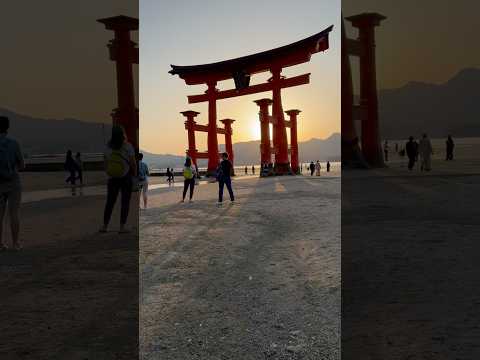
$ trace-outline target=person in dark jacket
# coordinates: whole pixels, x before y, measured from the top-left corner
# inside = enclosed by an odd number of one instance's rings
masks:
[[[454,146],[455,146],[452,138],[449,134],[446,143],[446,160],[453,160],[453,154]]]
[[[408,169],[411,170],[413,169],[415,162],[417,159],[418,149],[418,145],[414,140],[413,136],[409,136],[409,140],[406,144],[405,149],[409,160],[408,165]]]
[[[228,153],[224,152],[222,155],[222,160],[217,170],[217,177],[219,185],[219,197],[218,204],[221,205],[223,201],[223,193],[225,184],[229,193],[231,202],[234,203],[234,195],[231,182],[231,175],[233,172],[233,167],[232,163],[228,160]]]

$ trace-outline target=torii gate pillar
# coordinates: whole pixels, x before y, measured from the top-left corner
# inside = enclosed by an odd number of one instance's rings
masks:
[[[284,112],[290,117],[290,129],[291,133],[290,138],[290,151],[291,165],[292,171],[296,174],[300,174],[299,163],[298,149],[297,130],[297,116],[301,111],[296,109],[292,109]]]
[[[218,166],[219,160],[219,155],[217,133],[217,125],[216,92],[218,91],[216,88],[216,81],[212,81],[207,83],[208,88],[206,92],[208,99],[208,133],[207,137],[208,155],[207,176],[216,176],[216,170]]]
[[[180,113],[188,119],[185,122],[185,128],[188,133],[188,146],[187,155],[191,158],[194,165],[198,168],[197,159],[197,154],[198,150],[196,148],[195,133],[195,129],[196,121],[194,120],[196,116],[200,114],[199,112],[188,110],[190,111],[185,111]]]
[[[273,143],[275,154],[274,173],[277,175],[282,175],[291,174],[291,170],[288,155],[288,145],[286,129],[281,99],[281,68],[273,67],[271,70],[272,76],[271,81],[273,86],[272,95],[272,111],[273,133]]]
[[[375,27],[380,25],[380,22],[387,18],[377,13],[364,13],[357,15],[345,18],[352,23],[352,26],[358,28],[359,34],[358,38],[360,45],[360,107],[365,112],[361,122],[362,136],[362,151],[366,161],[373,167],[385,167],[382,151],[379,130],[378,102],[376,79],[375,42]]]
[[[236,121],[232,119],[222,119],[224,120],[219,120],[224,124],[225,134],[225,149],[229,156],[229,160],[230,160],[233,166],[234,163],[234,156],[232,140],[232,136],[233,132],[232,127],[232,123]]]
[[[118,107],[113,110],[112,117],[114,124],[118,124],[124,127],[127,137],[138,153],[138,139],[139,117],[138,110],[135,105],[135,95],[133,73],[133,64],[139,64],[139,54],[137,44],[130,40],[130,31],[135,31],[139,29],[139,23],[138,19],[125,16],[116,16],[97,20],[99,22],[105,25],[106,29],[114,31],[114,39],[109,42],[108,46],[110,53],[110,59],[116,62]]]
[[[270,128],[269,126],[270,122],[269,107],[272,103],[272,100],[267,98],[254,101],[260,108],[259,115],[260,124],[261,132],[261,142],[260,146],[261,160],[261,165],[271,164],[271,151]]]

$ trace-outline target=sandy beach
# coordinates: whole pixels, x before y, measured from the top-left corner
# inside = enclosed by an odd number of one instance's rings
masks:
[[[132,205],[129,225],[133,233],[121,236],[117,233],[119,213],[117,208],[112,217],[112,231],[105,234],[97,233],[101,222],[105,200],[104,194],[72,196],[68,188],[57,198],[34,200],[23,203],[21,209],[21,238],[25,248],[20,252],[5,252],[0,254],[0,285],[4,290],[0,310],[0,331],[2,335],[0,346],[0,359],[132,359],[137,350],[138,297],[130,294],[138,294],[138,262],[137,209],[136,198],[132,199]],[[24,188],[35,189],[34,193],[43,193],[37,189],[52,183],[52,178],[63,177],[63,173],[45,174],[34,173],[31,178],[32,184],[39,180],[37,187],[25,184]],[[63,189],[50,189],[57,192]],[[27,191],[25,197],[32,193]],[[89,193],[88,187],[84,190]]]
[[[431,172],[408,171],[403,161],[389,162],[389,168],[367,171],[343,171],[342,176],[342,296],[344,305],[342,309],[342,355],[348,358],[357,358],[359,353],[370,359],[480,359],[480,329],[475,320],[479,318],[480,291],[478,285],[479,272],[478,267],[480,201],[480,161],[472,159],[457,160],[449,162],[437,158],[433,162]]]
[[[140,213],[141,319],[141,341],[142,359],[318,359],[340,359],[340,177],[287,177],[271,178],[247,178],[234,180],[236,203],[230,206],[228,198],[220,209],[216,205],[217,183],[197,186],[194,203],[180,204],[181,187],[159,188],[151,193],[150,208]]]

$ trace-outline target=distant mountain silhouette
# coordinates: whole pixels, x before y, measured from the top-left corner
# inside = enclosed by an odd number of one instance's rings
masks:
[[[410,135],[417,137],[424,132],[428,133],[430,137],[444,138],[449,134],[455,137],[471,137],[480,136],[480,69],[470,68],[461,71],[445,83],[437,85],[419,82],[411,82],[400,88],[379,91],[379,109],[381,138],[386,139],[393,139],[406,138]]]
[[[331,160],[339,160],[341,155],[340,150],[340,133],[335,133],[326,139],[313,139],[299,143],[299,157],[301,162],[305,162],[315,160],[320,160],[324,161]],[[260,159],[260,141],[251,141],[249,142],[241,142],[233,144],[235,157],[235,165],[245,165],[258,164]],[[161,154],[153,154],[142,150],[144,155],[144,159],[146,163],[155,168],[178,167],[182,166],[185,156],[181,155]],[[207,164],[206,160],[199,160],[199,166],[203,168]],[[220,143],[219,147],[220,151],[224,151],[224,145]]]
[[[27,155],[63,153],[68,149],[75,151],[86,152],[103,152],[105,142],[109,137],[112,125],[104,124],[104,135],[102,129],[102,124],[74,119],[66,119],[60,120],[36,118],[26,115],[22,115],[0,107],[0,115],[9,116],[11,125],[9,133],[18,140],[22,146],[23,150]]]

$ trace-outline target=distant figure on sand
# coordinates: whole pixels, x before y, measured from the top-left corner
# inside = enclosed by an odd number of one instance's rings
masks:
[[[255,175],[255,168],[252,164],[252,174]]]
[[[427,136],[427,134],[423,134],[423,136],[419,143],[418,147],[419,151],[419,154],[421,158],[421,170],[430,171],[431,169],[431,156],[433,153],[433,149],[430,140]]]
[[[10,123],[8,117],[0,116],[0,251],[4,251],[8,249],[6,245],[3,241],[3,227],[6,210],[8,209],[12,239],[12,246],[14,250],[20,250],[21,246],[19,239],[19,232],[20,228],[19,217],[19,212],[21,200],[21,183],[18,171],[23,170],[25,166],[21,148],[17,141],[11,138],[7,135]]]
[[[77,165],[77,169],[78,173],[77,179],[80,181],[80,185],[83,185],[83,162],[81,158],[81,153],[79,152],[77,152],[75,157],[75,161]]]
[[[320,160],[317,160],[315,165],[316,175],[316,176],[320,176],[321,165],[319,161]]]
[[[170,186],[171,184],[171,173],[170,168],[167,167],[166,171],[167,181]]]
[[[309,166],[310,171],[311,175],[312,176],[313,176],[315,169],[315,165],[313,161],[312,160]]]
[[[330,172],[330,168],[331,166],[329,161],[328,160],[326,166],[327,172]]]
[[[417,158],[417,154],[418,148],[417,144],[414,140],[413,136],[410,136],[408,141],[405,146],[406,153],[408,157],[409,160],[408,165],[408,169],[411,170],[413,169],[415,162]]]
[[[187,157],[185,161],[183,173],[184,179],[184,186],[182,200],[181,202],[184,202],[187,191],[190,187],[189,199],[189,202],[192,202],[195,184],[196,171],[194,166],[192,165],[192,161],[190,157]]]
[[[139,153],[138,156],[138,173],[139,185],[139,189],[141,193],[141,197],[143,200],[145,210],[147,208],[148,194],[148,183],[149,169],[147,164],[143,162],[143,153]]]
[[[446,141],[446,160],[453,160],[453,153],[454,147],[455,145],[451,136],[452,135],[448,135],[448,137]]]
[[[107,185],[107,196],[104,214],[104,223],[99,232],[106,232],[110,221],[113,209],[119,193],[121,194],[120,228],[118,233],[127,233],[126,224],[128,216],[133,184],[133,177],[137,177],[137,167],[134,148],[127,140],[125,132],[122,126],[115,124],[112,128],[111,138],[108,143],[104,155],[105,167],[108,178]]]
[[[174,183],[175,183],[175,176],[174,169],[172,168],[170,168],[171,182]]]
[[[78,166],[76,162],[73,157],[72,152],[71,150],[67,150],[66,157],[64,167],[65,169],[69,174],[65,181],[71,184],[72,188],[72,192],[73,196],[75,194],[75,190],[74,185],[75,187],[77,175],[76,174],[78,170]]]
[[[249,174],[248,173],[248,169],[246,165],[244,171],[245,171],[245,175]]]
[[[389,145],[387,140],[385,140],[384,145],[384,149],[385,161],[388,162],[388,161]]]
[[[218,205],[222,205],[223,199],[223,195],[224,185],[226,185],[232,204],[234,201],[234,195],[231,182],[231,175],[233,171],[233,167],[231,163],[228,158],[229,158],[228,153],[224,152],[222,155],[222,160],[217,170],[217,178],[219,185],[219,196]]]

